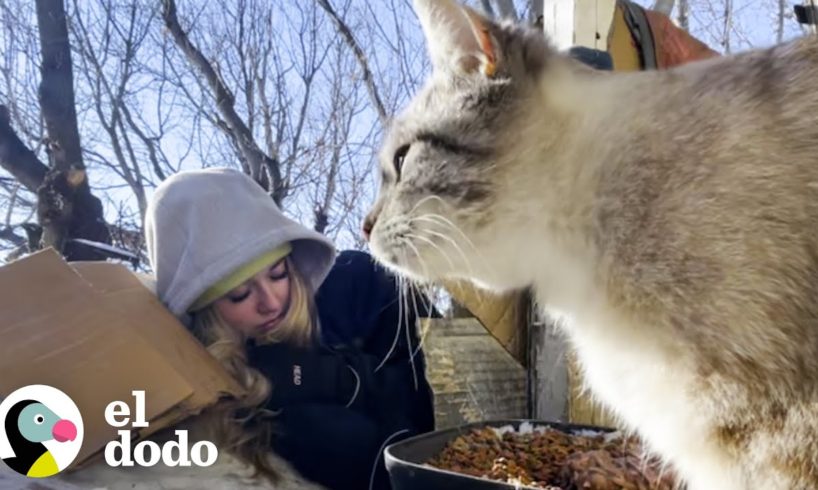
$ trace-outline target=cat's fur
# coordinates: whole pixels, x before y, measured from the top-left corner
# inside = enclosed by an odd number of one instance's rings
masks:
[[[539,302],[570,318],[567,329],[594,394],[633,428],[688,481],[690,490],[818,489],[818,42],[811,37],[768,49],[700,62],[670,70],[624,74],[595,72],[551,50],[541,33],[492,23],[448,0],[415,0],[415,6],[426,36],[435,70],[429,82],[393,123],[383,147],[381,193],[364,226],[376,257],[399,272],[424,280],[464,277],[495,290],[533,286]],[[395,163],[408,145],[399,177]]]

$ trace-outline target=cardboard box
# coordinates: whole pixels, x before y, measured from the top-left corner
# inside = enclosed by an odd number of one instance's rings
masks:
[[[145,390],[147,428],[132,434],[132,440],[138,441],[201,411],[225,396],[242,396],[241,387],[187,330],[125,266],[111,263],[67,263],[51,248],[0,267],[0,399],[23,386],[34,384],[50,385],[63,391],[75,402],[83,418],[85,435],[82,448],[72,467],[74,469],[95,458],[109,441],[118,439],[115,428],[108,425],[104,416],[106,405],[119,399],[133,406],[132,390]]]

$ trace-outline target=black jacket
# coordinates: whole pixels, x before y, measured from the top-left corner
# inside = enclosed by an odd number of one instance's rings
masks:
[[[425,361],[415,326],[418,317],[439,316],[424,297],[415,291],[399,296],[396,278],[380,266],[366,253],[354,251],[340,253],[333,268],[315,296],[321,327],[320,343],[306,350],[285,346],[251,346],[249,351],[250,363],[270,377],[273,384],[273,395],[268,407],[280,412],[275,419],[277,434],[272,445],[275,451],[290,462],[305,477],[332,489],[390,489],[382,454],[385,446],[410,436],[433,430],[434,422],[432,392],[425,375]]]

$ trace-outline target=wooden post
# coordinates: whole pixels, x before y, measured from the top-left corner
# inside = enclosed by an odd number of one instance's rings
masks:
[[[532,304],[529,327],[528,346],[529,350],[528,381],[529,416],[535,419],[554,421],[568,421],[570,409],[569,402],[571,393],[568,366],[566,360],[567,348],[565,339],[561,333],[557,331],[555,321],[542,314],[536,305]]]

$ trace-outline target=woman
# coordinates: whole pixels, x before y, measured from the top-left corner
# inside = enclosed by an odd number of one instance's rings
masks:
[[[387,444],[434,428],[432,400],[415,326],[416,316],[428,316],[431,311],[422,295],[399,296],[395,279],[362,252],[343,252],[336,258],[334,248],[325,237],[286,218],[260,186],[242,173],[229,169],[209,169],[178,173],[158,186],[148,207],[145,227],[148,251],[157,281],[157,294],[172,312],[184,320],[208,349],[246,388],[248,396],[221,408],[214,421],[220,442],[269,475],[275,470],[266,467],[264,454],[270,447],[309,479],[333,489],[389,488],[381,452]],[[275,432],[270,443],[270,425]]]

